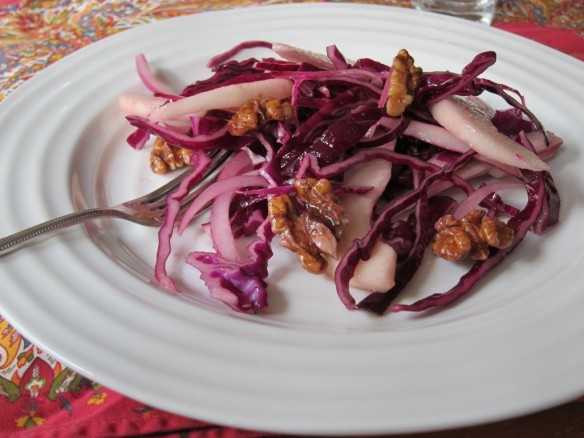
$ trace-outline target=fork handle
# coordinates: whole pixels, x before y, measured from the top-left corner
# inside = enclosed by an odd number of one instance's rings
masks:
[[[10,235],[0,239],[0,257],[23,246],[30,240],[51,232],[91,220],[104,217],[126,217],[125,213],[119,210],[111,208],[93,208],[68,214],[52,219]]]

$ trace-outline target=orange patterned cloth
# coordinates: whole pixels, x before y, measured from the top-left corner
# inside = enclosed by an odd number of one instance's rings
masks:
[[[30,0],[26,1],[0,0],[0,100],[19,85],[40,70],[70,53],[93,42],[113,34],[142,24],[176,16],[198,13],[205,11],[266,4],[301,3],[297,0],[230,0],[214,1],[180,0],[161,1],[147,0],[119,1],[105,0]],[[584,35],[584,3],[580,0],[533,0],[525,1],[501,0],[493,24],[513,31],[515,24],[520,24],[518,32],[536,40],[541,32],[546,37],[542,42],[552,45],[565,39],[579,42]],[[398,0],[357,0],[356,3],[369,3],[411,8],[410,1]],[[570,44],[578,53],[570,54],[584,56],[577,44]],[[313,3],[318,1],[306,0]]]
[[[0,315],[0,437],[25,436],[69,437],[78,436],[129,436],[256,437],[264,434],[216,426],[166,413],[134,401],[79,375],[33,345],[23,337]],[[157,1],[151,0],[118,1],[110,0],[0,0],[0,101],[37,72],[80,48],[113,34],[139,25],[176,16],[213,10],[255,5],[302,2],[291,0],[232,0],[212,1],[184,0]],[[533,0],[517,1],[505,0],[500,2],[492,25],[538,41],[584,60],[584,3],[580,0]],[[410,7],[410,2],[401,0],[372,0],[355,2]]]

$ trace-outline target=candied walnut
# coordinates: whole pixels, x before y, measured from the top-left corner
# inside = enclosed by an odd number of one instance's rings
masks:
[[[320,254],[317,247],[312,242],[305,228],[305,223],[298,215],[291,199],[288,195],[282,195],[271,198],[268,204],[268,213],[271,220],[271,225],[273,232],[280,235],[280,244],[284,247],[296,253],[301,266],[308,271],[312,273],[322,273],[326,267],[327,262]]]
[[[456,226],[451,226],[440,230],[436,236],[436,238],[432,246],[434,253],[440,257],[450,261],[459,260],[466,257],[470,253],[472,246],[472,242],[467,232],[462,227]]]
[[[298,195],[304,202],[309,214],[328,226],[334,233],[337,238],[341,238],[342,227],[344,220],[344,210],[334,194],[331,183],[325,179],[307,178],[295,180],[294,186]]]
[[[476,260],[485,260],[488,256],[490,247],[501,249],[507,248],[512,244],[514,237],[513,229],[497,218],[486,216],[483,210],[476,209],[471,211],[459,220],[450,215],[443,216],[435,223],[436,235],[432,247],[435,254],[447,260],[458,260],[469,256]]]
[[[254,129],[258,126],[258,106],[256,101],[251,101],[241,106],[228,122],[228,129],[229,133],[235,136],[241,136]]]
[[[162,174],[182,167],[187,163],[188,163],[193,152],[187,149],[171,145],[170,145],[160,138],[157,138],[150,153],[150,168],[155,173]]]
[[[297,217],[296,211],[291,198],[287,195],[282,195],[280,196],[276,196],[271,198],[268,203],[268,212],[270,219],[272,231],[279,234],[284,232],[291,222],[295,222]]]
[[[389,79],[390,83],[386,104],[386,111],[389,116],[396,117],[400,116],[405,111],[407,107],[413,103],[416,91],[419,85],[422,74],[422,68],[414,66],[414,59],[405,49],[401,49],[394,58],[393,61]]]
[[[293,110],[291,104],[285,101],[283,102],[277,99],[256,99],[246,103],[239,108],[228,122],[228,129],[229,133],[235,136],[241,136],[254,129],[272,120],[281,121],[290,119],[293,115]]]
[[[275,99],[271,99],[263,101],[264,113],[267,120],[274,120],[279,121],[288,120],[293,117],[293,109],[290,103],[286,101],[283,102],[279,100]]]
[[[472,245],[470,255],[474,260],[483,260],[487,258],[489,253],[488,246],[482,237],[480,231],[483,218],[485,218],[485,210],[475,209],[466,214],[461,220],[462,227],[469,236],[472,242]]]
[[[489,246],[500,249],[508,248],[513,243],[514,237],[514,233],[513,229],[503,222],[496,218],[484,218],[481,224],[480,232],[483,239]]]
[[[280,244],[296,253],[302,267],[312,273],[323,273],[327,264],[323,254],[336,257],[337,240],[341,233],[340,228],[344,221],[342,215],[342,208],[334,196],[330,182],[311,178],[294,181],[298,196],[304,205],[303,212],[299,215],[292,199],[289,195],[274,196],[268,203],[268,211],[273,232],[280,235]]]

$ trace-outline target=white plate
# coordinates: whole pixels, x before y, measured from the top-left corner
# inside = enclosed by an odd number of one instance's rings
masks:
[[[288,433],[364,434],[430,430],[480,423],[527,413],[567,401],[584,393],[584,353],[582,349],[584,294],[581,283],[584,212],[582,206],[583,176],[581,104],[584,100],[583,63],[548,48],[497,30],[453,19],[386,7],[340,4],[310,4],[240,9],[178,18],[140,27],[106,39],[63,59],[24,85],[0,105],[2,156],[0,163],[0,234],[73,210],[74,204],[103,205],[131,198],[160,183],[147,169],[147,153],[137,153],[123,143],[129,129],[116,109],[116,96],[123,91],[142,89],[133,66],[134,55],[144,51],[154,67],[180,86],[209,74],[203,66],[209,57],[249,38],[281,41],[320,51],[333,42],[350,58],[369,56],[388,62],[399,48],[406,47],[426,70],[443,69],[459,70],[479,51],[496,49],[499,61],[486,76],[520,89],[547,128],[563,136],[567,145],[552,165],[563,200],[560,226],[541,239],[533,236],[468,298],[447,310],[423,316],[397,314],[380,317],[344,310],[330,282],[288,268],[292,256],[279,250],[272,266],[270,310],[263,315],[241,315],[209,299],[195,272],[179,258],[202,239],[193,228],[188,246],[183,238],[171,265],[172,274],[185,280],[197,296],[189,301],[163,293],[150,285],[157,231],[113,220],[89,228],[91,240],[77,227],[1,259],[0,310],[25,336],[83,374],[130,397],[176,413],[226,425]],[[404,300],[445,289],[456,281],[461,272],[433,261],[426,267],[431,277],[417,282]]]

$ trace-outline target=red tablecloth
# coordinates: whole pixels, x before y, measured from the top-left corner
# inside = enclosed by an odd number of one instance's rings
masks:
[[[75,373],[27,341],[0,316],[0,437],[27,436],[74,437],[78,436],[101,437],[105,436],[256,437],[264,434],[211,425],[203,422],[170,414],[129,399]],[[170,2],[138,0],[130,2],[88,0],[68,1],[60,0],[30,1],[0,0],[0,100],[41,69],[83,46],[116,32],[147,22],[213,9],[271,3],[289,3],[290,1],[255,1],[251,0],[212,2],[189,0]],[[581,0],[571,1],[500,1],[493,26],[537,41],[584,60],[584,4]],[[370,3],[409,7],[409,1],[369,1]]]

